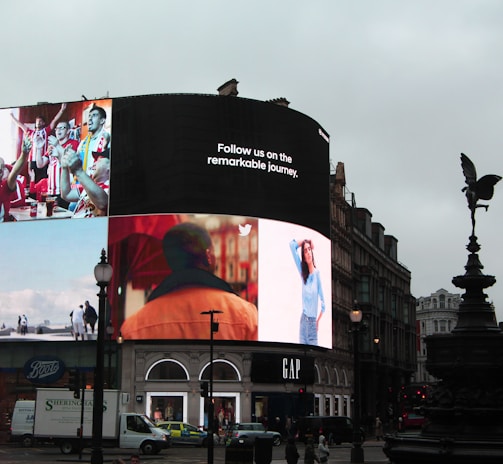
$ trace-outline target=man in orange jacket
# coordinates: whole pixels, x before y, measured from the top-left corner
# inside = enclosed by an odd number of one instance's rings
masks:
[[[126,339],[209,339],[209,320],[207,315],[201,315],[203,311],[216,310],[223,311],[218,316],[219,330],[215,335],[215,339],[228,340],[258,340],[258,314],[256,306],[243,299],[234,292],[229,284],[215,275],[215,255],[210,235],[206,230],[193,223],[182,223],[172,227],[164,236],[163,247],[165,258],[172,271],[151,294],[145,306],[125,320],[121,328],[121,334]]]

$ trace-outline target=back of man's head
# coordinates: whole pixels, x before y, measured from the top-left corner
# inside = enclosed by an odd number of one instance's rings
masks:
[[[211,237],[205,229],[193,223],[182,223],[172,227],[165,235],[163,239],[163,250],[168,264],[173,271],[185,269],[195,268],[211,270],[211,267],[208,256],[208,251],[212,245]]]

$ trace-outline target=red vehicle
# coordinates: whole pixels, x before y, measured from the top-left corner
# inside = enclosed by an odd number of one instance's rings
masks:
[[[402,414],[403,424],[405,428],[421,428],[425,421],[425,417],[418,412],[420,411],[403,411]]]
[[[427,396],[428,385],[420,384],[411,384],[407,386],[402,386],[399,396],[399,401],[400,415],[402,419],[403,428],[421,428],[425,421],[425,418],[422,412]]]

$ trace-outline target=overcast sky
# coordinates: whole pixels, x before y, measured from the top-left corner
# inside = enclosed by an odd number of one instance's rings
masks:
[[[463,274],[471,228],[459,156],[464,151],[476,165],[478,174],[503,174],[502,142],[503,82],[503,3],[499,0],[312,0],[308,1],[146,0],[131,3],[117,0],[51,0],[44,2],[26,0],[3,2],[0,18],[0,107],[31,105],[41,101],[60,102],[108,96],[113,97],[158,93],[194,93],[217,94],[216,89],[227,80],[237,78],[239,96],[259,100],[286,97],[291,103],[290,107],[316,119],[331,136],[331,161],[344,163],[348,189],[355,194],[357,206],[368,208],[387,233],[398,238],[399,259],[412,273],[412,293],[417,298],[443,288],[456,293],[463,293],[451,284],[452,276]],[[496,307],[498,320],[503,320],[503,263],[501,259],[503,182],[497,185],[488,212],[478,210],[476,234],[482,247],[480,254],[485,273],[493,275],[500,281],[486,291]]]

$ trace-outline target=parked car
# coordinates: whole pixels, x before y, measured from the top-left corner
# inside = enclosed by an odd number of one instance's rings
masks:
[[[159,428],[171,431],[171,443],[174,445],[183,445],[204,446],[208,446],[208,433],[194,425],[188,424],[186,422],[174,421],[161,421],[156,424]]]
[[[171,443],[174,445],[184,445],[207,446],[208,433],[193,425],[179,421],[161,421],[156,424],[161,429],[169,430],[171,434]]]
[[[353,422],[350,417],[342,416],[308,416],[297,419],[297,436],[300,441],[306,442],[308,438],[312,438],[317,444],[319,435],[323,434],[327,439],[330,444],[340,444],[344,442],[350,443],[353,442]],[[360,428],[360,438],[362,442],[365,440],[365,433],[363,428]]]
[[[280,446],[282,438],[280,432],[271,431],[267,431],[262,423],[239,423],[233,425],[230,430],[228,434],[228,445],[229,441],[244,440],[251,444],[254,443],[256,437],[272,437],[274,447],[275,446]]]

